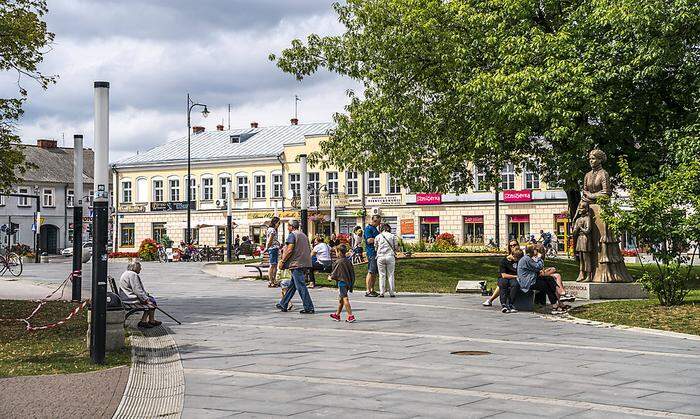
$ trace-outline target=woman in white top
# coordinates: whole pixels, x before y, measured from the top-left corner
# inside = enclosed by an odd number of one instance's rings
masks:
[[[331,248],[328,244],[324,242],[322,238],[319,237],[314,240],[314,246],[311,252],[312,267],[309,271],[309,288],[315,288],[315,271],[326,272],[330,272],[332,267]]]
[[[389,286],[389,293],[390,297],[395,297],[395,274],[396,252],[398,245],[396,236],[391,233],[391,227],[387,224],[383,224],[381,228],[381,233],[375,237],[374,243],[376,251],[377,262],[379,273],[380,298],[384,298],[386,282],[388,278]]]

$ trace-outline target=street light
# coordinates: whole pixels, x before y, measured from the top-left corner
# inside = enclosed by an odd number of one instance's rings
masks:
[[[187,129],[188,135],[187,158],[187,221],[186,240],[186,244],[189,244],[191,240],[191,204],[192,200],[191,193],[191,112],[194,107],[203,107],[202,115],[205,119],[209,114],[207,106],[208,105],[197,103],[191,100],[189,93],[187,95]]]

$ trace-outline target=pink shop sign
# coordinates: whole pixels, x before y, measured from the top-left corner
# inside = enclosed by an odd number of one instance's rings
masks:
[[[503,202],[528,202],[532,201],[532,190],[503,190]]]
[[[434,205],[442,203],[442,195],[439,193],[416,193],[416,205]]]

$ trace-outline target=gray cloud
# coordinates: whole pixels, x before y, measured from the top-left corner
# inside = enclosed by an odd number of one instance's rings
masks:
[[[49,3],[48,26],[56,35],[56,42],[41,67],[42,72],[60,75],[59,83],[44,92],[28,79],[21,83],[31,91],[20,126],[23,141],[32,143],[38,137],[59,138],[64,132],[67,139],[77,132],[86,134],[86,144],[91,145],[92,129],[92,84],[95,79],[111,81],[111,159],[115,160],[138,150],[144,150],[176,136],[184,135],[186,93],[190,92],[195,99],[209,105],[212,114],[208,120],[193,119],[211,129],[222,120],[227,121],[227,103],[232,105],[232,127],[246,126],[252,119],[266,125],[287,124],[293,112],[293,94],[301,95],[300,118],[303,122],[330,120],[333,112],[341,111],[346,101],[345,90],[358,88],[356,83],[329,73],[322,73],[300,83],[277,69],[267,58],[269,52],[277,52],[288,45],[291,40],[311,33],[332,34],[342,30],[331,8],[331,0],[255,1],[108,1],[62,0]],[[0,74],[0,96],[16,95],[15,74]]]

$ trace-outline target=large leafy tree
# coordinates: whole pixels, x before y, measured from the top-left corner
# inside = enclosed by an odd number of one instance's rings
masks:
[[[5,190],[15,183],[26,170],[27,166],[21,149],[18,145],[20,140],[16,133],[16,125],[23,113],[22,106],[27,96],[27,91],[22,84],[22,80],[26,78],[36,81],[45,90],[57,77],[42,74],[38,69],[48,46],[52,43],[54,36],[47,28],[43,18],[48,11],[45,0],[0,0],[0,71],[16,72],[17,76],[17,93],[15,97],[0,98],[0,190]]]
[[[362,94],[351,93],[345,113],[334,115],[338,127],[317,156],[321,164],[329,163],[361,170],[378,169],[391,173],[412,190],[464,192],[473,185],[472,162],[485,170],[491,184],[495,185],[504,162],[513,162],[518,167],[538,165],[546,181],[561,181],[568,195],[570,207],[577,205],[588,151],[597,146],[609,155],[608,170],[614,179],[619,172],[618,157],[625,157],[633,173],[656,174],[669,157],[668,138],[692,124],[700,89],[700,4],[695,0],[350,0],[333,6],[346,30],[340,36],[309,35],[305,41],[295,40],[278,56],[270,55],[280,68],[301,80],[323,68],[362,82]]]

